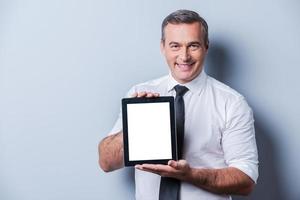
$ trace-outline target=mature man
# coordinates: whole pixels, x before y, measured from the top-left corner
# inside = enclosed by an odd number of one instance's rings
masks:
[[[258,160],[254,129],[254,122],[251,108],[247,104],[244,97],[229,87],[208,76],[203,69],[204,60],[207,54],[209,45],[208,36],[208,26],[204,19],[194,12],[187,10],[179,10],[172,13],[163,20],[162,27],[161,50],[165,57],[170,70],[169,75],[134,86],[128,93],[128,96],[140,97],[173,96],[179,97],[179,90],[183,90],[181,96],[185,112],[183,130],[184,136],[181,160],[177,161],[170,160],[168,165],[160,165],[144,164],[135,166],[136,199],[145,199],[149,200],[162,199],[171,199],[192,200],[201,199],[210,200],[231,199],[230,194],[247,195],[251,192],[258,177]],[[99,162],[102,169],[107,172],[123,167],[123,149],[121,115],[109,135],[99,143]],[[174,189],[169,190],[174,185],[179,185],[174,191],[178,193],[173,195]],[[170,196],[165,197],[165,193]]]

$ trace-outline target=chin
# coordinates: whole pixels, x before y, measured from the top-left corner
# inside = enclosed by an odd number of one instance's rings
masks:
[[[194,75],[190,73],[179,73],[181,74],[177,74],[179,75],[177,76],[179,80],[181,80],[186,82],[191,81],[194,77]]]

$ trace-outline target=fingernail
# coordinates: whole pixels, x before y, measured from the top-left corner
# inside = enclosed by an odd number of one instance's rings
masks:
[[[135,168],[141,170],[142,168],[142,166],[140,165],[135,165]]]

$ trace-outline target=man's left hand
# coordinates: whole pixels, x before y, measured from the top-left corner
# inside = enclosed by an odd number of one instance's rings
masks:
[[[189,165],[186,160],[181,160],[177,161],[171,160],[168,163],[168,165],[156,164],[148,164],[136,165],[135,168],[140,170],[154,173],[164,177],[170,177],[175,178],[181,180],[186,180],[190,174],[191,170],[190,166]]]

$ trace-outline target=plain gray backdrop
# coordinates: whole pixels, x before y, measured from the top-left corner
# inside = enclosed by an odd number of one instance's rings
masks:
[[[169,71],[159,48],[161,23],[164,17],[171,12],[182,8],[196,10],[208,21],[211,44],[205,66],[207,73],[224,82],[244,95],[254,111],[256,122],[256,134],[259,151],[260,175],[255,191],[245,199],[296,200],[300,199],[300,163],[299,159],[300,145],[299,125],[300,105],[300,92],[298,79],[300,71],[300,2],[296,0],[229,0],[225,1],[209,0],[165,0],[161,1],[149,0],[108,1],[90,0],[44,0],[0,0],[0,200],[66,200],[134,199],[133,170],[124,169],[110,173],[103,173],[98,166],[97,144],[110,131],[119,112],[120,100],[132,85],[164,75]]]

